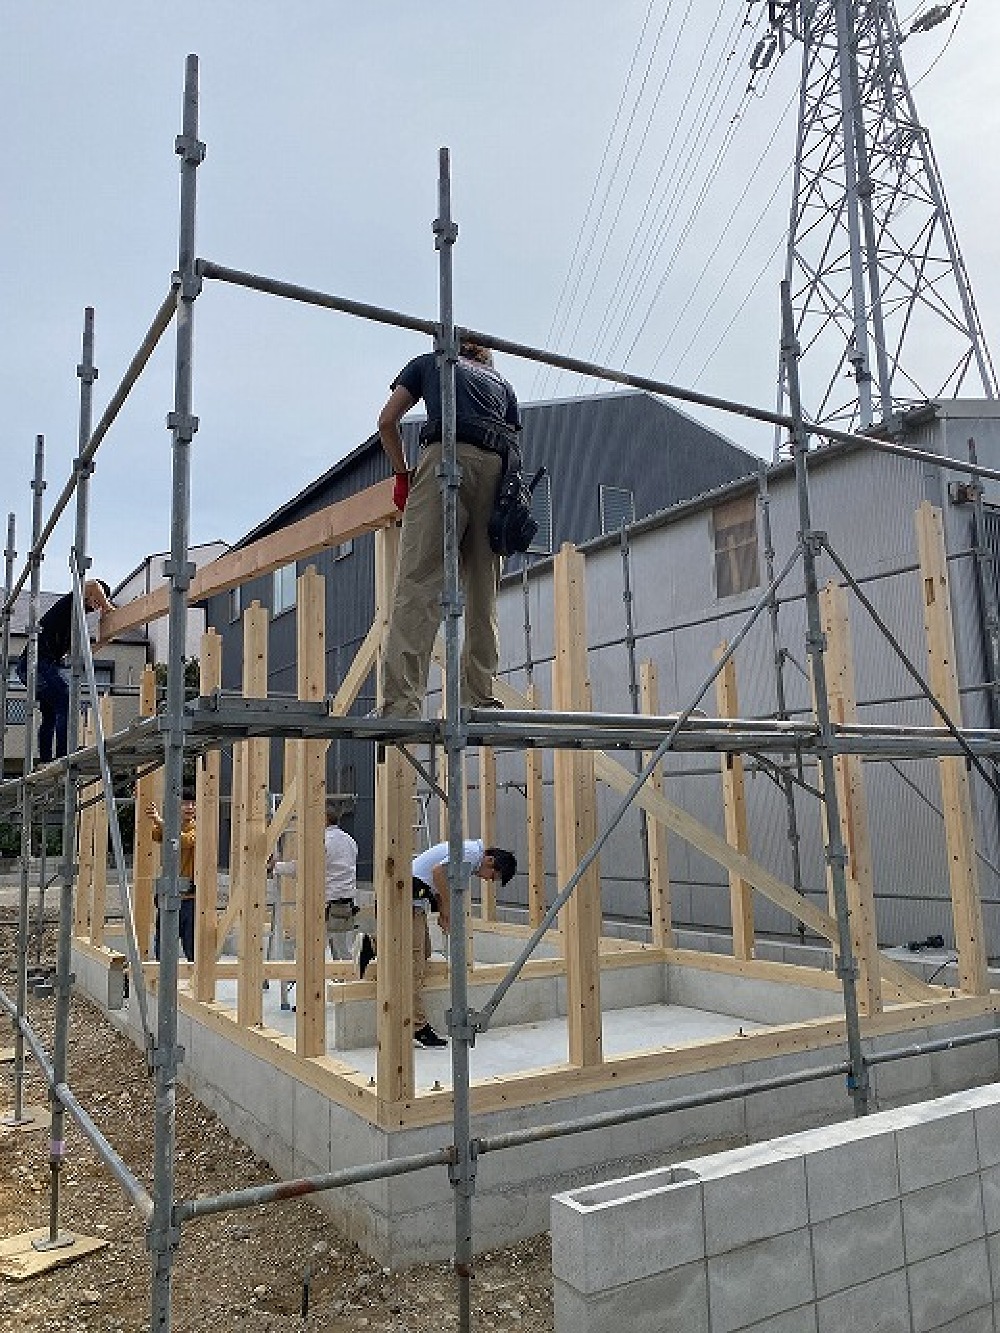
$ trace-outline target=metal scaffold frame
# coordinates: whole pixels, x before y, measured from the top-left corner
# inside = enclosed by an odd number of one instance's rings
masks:
[[[1000,472],[880,440],[805,425],[797,393],[797,347],[787,284],[783,291],[783,358],[791,405],[788,417],[476,332],[475,339],[492,350],[770,423],[790,433],[799,507],[799,542],[776,572],[768,538],[769,585],[689,703],[667,717],[567,711],[462,710],[459,692],[460,589],[456,519],[458,484],[454,374],[460,331],[454,320],[452,263],[457,227],[451,215],[450,158],[441,149],[434,237],[439,257],[439,316],[431,321],[241,272],[196,257],[197,172],[206,150],[199,136],[198,59],[187,57],[182,131],[175,144],[181,160],[178,268],[162,306],[96,430],[92,430],[93,312],[87,311],[81,367],[79,451],[72,478],[42,526],[43,442],[36,453],[34,530],[27,568],[15,583],[13,518],[8,535],[2,650],[6,683],[10,608],[30,573],[29,667],[36,661],[39,565],[46,541],[72,495],[77,505],[72,567],[75,603],[69,757],[39,769],[33,767],[30,669],[24,778],[0,785],[0,809],[20,808],[23,828],[17,997],[0,994],[0,1005],[15,1023],[17,1115],[26,1045],[36,1058],[50,1088],[53,1111],[49,1245],[73,1243],[58,1229],[65,1114],[71,1114],[146,1221],[152,1262],[151,1327],[169,1333],[173,1258],[184,1220],[446,1164],[454,1189],[456,1270],[461,1333],[470,1330],[476,1159],[485,1153],[828,1077],[845,1075],[856,1115],[868,1111],[870,1066],[1000,1036],[999,1029],[868,1054],[863,1048],[835,761],[846,754],[957,755],[979,766],[981,756],[1000,755],[1000,732],[962,730],[940,705],[941,728],[835,726],[830,710],[815,558],[825,550],[860,595],[846,568],[813,526],[806,466],[810,432],[998,481]],[[453,1143],[437,1150],[208,1199],[178,1200],[174,1194],[175,1100],[180,1058],[177,1023],[181,878],[178,856],[184,756],[248,734],[320,739],[341,736],[365,739],[394,754],[407,742],[439,744],[447,760],[449,879],[454,904],[450,980],[453,1092]],[[440,722],[334,717],[326,704],[208,698],[186,704],[184,689],[185,626],[194,568],[189,559],[190,451],[198,423],[192,400],[194,309],[206,278],[431,335],[442,371],[445,673],[444,714]],[[560,909],[569,902],[606,841],[668,752],[679,749],[731,753],[776,751],[813,755],[820,768],[836,926],[835,950],[845,1009],[847,1058],[790,1075],[745,1081],[705,1093],[503,1134],[473,1137],[469,1051]],[[111,771],[136,773],[159,761],[165,770],[163,861],[157,892],[161,914],[156,1033],[147,1039],[147,1059],[156,1086],[153,1186],[148,1192],[89,1118],[65,1080],[70,1010],[75,828],[81,784],[100,778],[112,808]],[[89,482],[95,453],[161,336],[176,317],[175,399],[168,420],[172,451],[171,532],[168,578],[169,649],[165,708],[121,734],[79,745],[80,683],[88,662],[82,594],[86,557]],[[470,912],[469,881],[462,867],[463,754],[480,743],[579,751],[614,745],[646,754],[609,824],[594,840],[489,1001],[477,1012],[470,1007],[464,924]],[[703,719],[692,715],[756,621],[774,608],[778,588],[800,559],[804,573],[808,651],[815,691],[814,722]],[[33,801],[59,783],[64,795],[54,1057],[50,1062],[27,1016],[27,881]],[[122,904],[129,938],[134,939],[133,914],[123,873]],[[133,956],[132,982],[143,996],[142,967]]]

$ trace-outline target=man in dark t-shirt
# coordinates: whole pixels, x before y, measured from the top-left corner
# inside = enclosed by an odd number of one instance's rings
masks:
[[[385,716],[419,717],[433,644],[440,621],[443,577],[443,508],[437,471],[441,461],[441,397],[439,364],[434,354],[425,354],[408,363],[396,378],[378,420],[379,437],[396,475],[394,499],[403,516],[398,569],[382,669],[382,711]],[[455,371],[458,462],[462,473],[456,508],[460,571],[465,597],[465,628],[461,675],[462,704],[473,707],[496,707],[492,689],[498,661],[496,603],[501,561],[489,546],[488,521],[506,454],[517,449],[517,433],[521,427],[518,403],[512,386],[494,370],[490,350],[464,339]],[[405,413],[422,399],[427,409],[427,423],[421,432],[421,454],[414,474],[408,470],[399,423]]]
[[[38,757],[44,763],[67,753],[68,685],[61,669],[63,660],[70,651],[74,610],[72,594],[68,593],[58,599],[39,620],[37,648],[36,700],[40,713],[38,740]],[[94,579],[84,583],[84,602],[87,612],[113,610],[108,583]],[[23,683],[27,684],[27,648],[16,663],[17,674]]]

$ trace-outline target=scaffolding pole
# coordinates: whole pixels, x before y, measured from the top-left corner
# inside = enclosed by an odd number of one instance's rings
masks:
[[[858,966],[853,955],[846,876],[847,851],[842,838],[825,659],[825,638],[822,627],[816,560],[822,546],[812,524],[807,472],[808,435],[802,420],[798,375],[799,346],[795,335],[789,283],[785,279],[781,285],[782,341],[787,390],[793,418],[792,451],[796,478],[807,624],[807,650],[812,667],[819,738],[817,754],[822,774],[823,798],[826,809],[827,839],[826,857],[830,870],[838,937],[836,970],[843,987],[848,1050],[851,1067],[848,1082],[858,1117],[868,1112],[869,1082],[864,1060],[857,995]]]
[[[157,1037],[155,1055],[156,1109],[154,1147],[154,1213],[147,1240],[152,1255],[151,1326],[153,1333],[170,1333],[172,1264],[179,1237],[174,1210],[177,1073],[181,1055],[177,1042],[179,919],[181,888],[179,860],[184,747],[184,661],[188,587],[195,567],[189,563],[190,467],[191,445],[198,423],[192,412],[194,305],[201,285],[195,271],[195,241],[197,170],[205,156],[205,145],[198,139],[198,58],[190,54],[186,60],[182,131],[174,146],[180,158],[180,212],[178,254],[174,409],[166,421],[172,437],[171,556],[163,568],[170,585],[167,677],[162,871],[156,887],[160,918],[160,961],[157,1000]]]

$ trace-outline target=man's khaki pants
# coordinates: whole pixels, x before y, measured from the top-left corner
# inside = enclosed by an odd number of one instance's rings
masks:
[[[415,717],[420,715],[434,640],[442,618],[443,566],[443,511],[438,470],[441,460],[441,443],[424,448],[403,514],[398,571],[383,662],[382,693],[384,711],[387,716]],[[502,466],[499,455],[459,441],[456,451],[462,477],[457,499],[457,533],[461,579],[465,596],[465,618],[461,696],[463,705],[474,707],[490,704],[499,651],[496,607],[501,561],[489,546],[488,523]]]
[[[432,953],[428,924],[428,914],[414,905],[412,917],[412,1029],[414,1033],[424,1026],[428,1021],[423,999],[423,988],[427,962]],[[378,962],[375,958],[366,970],[365,980],[374,981],[377,977]]]

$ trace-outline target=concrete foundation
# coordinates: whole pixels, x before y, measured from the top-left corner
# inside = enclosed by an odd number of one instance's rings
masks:
[[[1000,1088],[994,1085],[567,1193],[552,1199],[552,1230],[556,1333],[725,1333],[856,1328],[884,1333],[977,1333],[993,1330],[1000,1307]]]
[[[233,1022],[233,983],[221,983],[218,1004],[198,1006],[181,986],[177,1038],[185,1053],[181,1076],[192,1091],[283,1178],[295,1178],[447,1147],[451,1142],[451,1050],[416,1051],[417,1101],[431,1093],[437,1100],[418,1126],[382,1129],[350,1105],[350,1096],[325,1091],[334,1063],[363,1087],[375,1081],[374,1006],[370,1000],[338,1000],[328,1006],[329,1060],[298,1061],[282,1037],[294,1032],[295,1014],[278,1008],[280,987],[273,982],[265,995],[265,1027],[243,1032]],[[550,1197],[561,1191],[664,1165],[696,1151],[729,1147],[852,1116],[853,1108],[841,1077],[525,1147],[480,1156],[476,1184],[474,1245],[480,1252],[539,1233],[548,1227]],[[694,1051],[715,1040],[764,1035],[761,1025],[839,1015],[839,992],[678,966],[635,964],[602,971],[604,1058],[657,1050]],[[398,1269],[420,1261],[448,1259],[453,1252],[454,1204],[446,1169],[438,1168],[314,1196],[345,1233],[381,1263]],[[490,1135],[693,1094],[842,1059],[845,1049],[835,1043],[766,1059],[755,1041],[753,1055],[712,1068],[710,1057],[695,1071],[569,1095],[563,1090],[532,1105],[511,1105],[474,1116],[473,1135]],[[567,1046],[561,978],[517,982],[489,1031],[478,1037],[471,1054],[474,1104],[477,1086],[491,1092],[504,1080],[565,1065]],[[874,1075],[877,1104],[892,1105],[995,1079],[1000,1073],[996,1043],[886,1065]],[[868,1046],[893,1045],[989,1027],[992,1013],[929,1030],[926,1026],[876,1038]],[[76,984],[106,1008],[112,987],[91,951],[75,951]],[[127,1002],[109,1015],[141,1044],[136,1005]],[[444,978],[430,989],[430,1018],[442,1024],[448,992]],[[156,1023],[156,990],[149,993],[151,1023]]]

